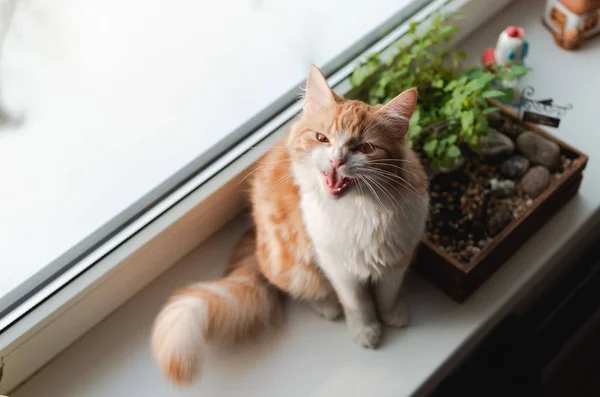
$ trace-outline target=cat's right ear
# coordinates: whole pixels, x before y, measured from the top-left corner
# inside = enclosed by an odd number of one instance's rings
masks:
[[[312,65],[310,69],[306,83],[306,87],[304,107],[304,111],[308,113],[314,113],[330,107],[335,104],[335,97],[324,76],[316,66]]]

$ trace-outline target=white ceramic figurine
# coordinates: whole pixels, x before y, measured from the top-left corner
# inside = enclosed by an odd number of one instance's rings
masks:
[[[525,39],[525,30],[521,27],[509,26],[500,34],[495,48],[487,48],[482,57],[482,63],[487,67],[495,64],[499,65],[514,64],[522,64],[528,52],[528,43]]]
[[[524,60],[528,52],[528,43],[525,39],[525,30],[521,27],[509,26],[500,34],[495,48],[490,48],[486,49],[482,56],[482,63],[486,69],[491,70],[494,65],[498,65],[502,66],[512,64],[523,64]],[[518,81],[502,81],[502,86],[506,88],[514,88],[514,96],[513,105],[518,105],[521,100],[521,90]]]

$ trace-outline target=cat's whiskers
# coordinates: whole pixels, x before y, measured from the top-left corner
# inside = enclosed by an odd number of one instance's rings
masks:
[[[289,148],[288,148],[284,146],[252,146],[250,149],[250,150],[257,149],[270,151],[271,150],[278,150],[289,151]]]
[[[364,134],[366,134],[370,132],[376,128],[376,127],[385,122],[390,122],[396,125],[397,121],[398,120],[394,117],[388,115],[384,115],[379,117],[378,116],[377,122],[373,125],[374,120],[371,121],[364,130]]]
[[[383,208],[385,206],[377,194],[374,189],[365,177],[364,175],[357,175],[357,176],[365,185],[371,192],[380,204]]]
[[[382,162],[386,161],[399,162],[413,163],[413,161],[404,159],[375,159],[366,161],[368,163]]]
[[[364,134],[368,134],[370,132],[378,126],[383,122],[389,120],[386,118],[378,118],[380,119],[375,119],[370,122],[364,130]]]
[[[391,167],[396,168],[402,171],[407,173],[412,176],[418,179],[420,178],[412,172],[408,169],[398,165],[392,164],[388,164],[390,163],[386,162],[391,160],[383,161],[379,161],[375,160],[371,162],[367,162],[367,163],[377,165],[382,165]]]
[[[417,189],[405,179],[399,175],[390,171],[377,168],[378,172],[379,171],[387,173],[390,177],[396,178],[406,187],[410,189],[413,193],[423,201],[426,202],[426,199],[419,194]],[[381,163],[375,163],[374,165],[384,166],[388,166],[399,170],[405,172],[418,178],[418,177],[408,170],[402,167],[396,166],[391,164]],[[372,167],[368,168],[376,169],[376,168]]]
[[[377,170],[381,175],[385,175],[384,174],[393,179],[402,186],[406,188],[413,193],[422,200],[425,200],[418,192],[415,187],[406,180],[399,175],[395,173],[385,170],[372,168],[373,170]]]
[[[394,189],[400,196],[404,203],[403,205],[396,199],[397,206],[402,212],[406,220],[409,221],[408,217],[404,210],[404,206],[409,207],[413,221],[415,216],[414,212],[408,201],[400,189],[385,179],[389,179],[391,182],[395,182],[394,180],[384,175],[378,173],[379,170],[374,169],[370,168],[362,167],[361,170],[368,173],[372,173],[377,176],[382,178],[380,182],[384,183]],[[375,182],[375,178],[371,179]],[[387,190],[382,187],[385,192]]]
[[[273,188],[277,187],[277,186],[285,180],[292,176],[292,175],[291,171],[288,171],[274,184]]]
[[[386,197],[390,199],[390,200],[394,205],[398,205],[399,209],[401,207],[396,199],[392,196],[390,194],[385,187],[379,183],[383,181],[377,181],[377,179],[369,175],[363,174],[363,175],[371,181]]]
[[[412,220],[416,222],[415,214],[410,202],[398,187],[393,185],[392,183],[386,181],[386,179],[392,182],[398,182],[386,175],[375,173],[378,176],[384,179],[380,181],[385,183],[390,186],[397,191],[400,195],[405,205],[408,209],[411,215]],[[409,220],[408,218],[404,212],[403,207],[401,207],[403,213],[407,221]],[[411,228],[412,230],[412,226],[411,224]]]
[[[254,162],[257,164],[266,165],[278,164],[288,162],[290,162],[290,159],[283,159],[285,160],[280,160],[269,162],[258,161]]]
[[[255,168],[246,175],[242,179],[238,184],[241,184],[247,179],[255,173],[260,170],[264,169],[269,166],[283,163],[290,162],[289,158],[284,160],[282,160],[270,162],[263,162],[257,161],[256,164],[260,164],[261,165]]]
[[[390,200],[394,206],[400,210],[407,221],[409,220],[405,212],[402,204],[389,192],[388,192],[386,188],[379,183],[380,182],[386,183],[387,184],[391,186],[390,184],[382,180],[378,182],[375,178],[370,177],[366,175],[363,175],[366,177],[379,188]]]

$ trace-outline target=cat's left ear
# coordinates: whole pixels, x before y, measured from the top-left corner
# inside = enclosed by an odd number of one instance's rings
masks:
[[[416,88],[411,88],[398,95],[384,106],[378,110],[379,113],[383,113],[390,123],[393,123],[403,134],[407,131],[410,119],[415,109],[418,95]]]
[[[312,65],[306,82],[306,90],[304,106],[304,111],[310,113],[315,113],[333,106],[336,102],[335,95],[329,86],[326,79],[316,66]]]

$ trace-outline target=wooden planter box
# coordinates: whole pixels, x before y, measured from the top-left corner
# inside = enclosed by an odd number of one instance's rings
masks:
[[[456,301],[462,303],[488,278],[518,250],[522,244],[571,198],[577,193],[582,179],[582,172],[589,158],[583,153],[558,139],[534,124],[519,122],[529,130],[557,143],[561,149],[561,153],[573,161],[572,165],[539,196],[534,200],[533,204],[520,217],[515,219],[484,248],[479,255],[466,265],[462,264],[442,250],[425,236],[416,254],[415,269],[423,276],[436,284],[448,295]],[[501,107],[503,114],[518,122],[519,118],[517,113],[510,109]]]

